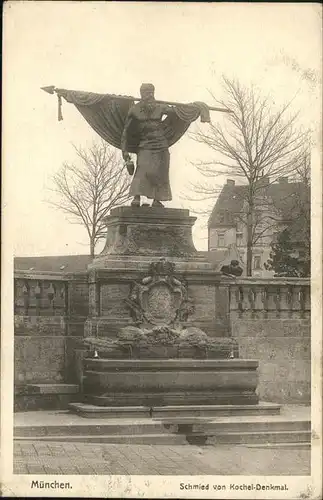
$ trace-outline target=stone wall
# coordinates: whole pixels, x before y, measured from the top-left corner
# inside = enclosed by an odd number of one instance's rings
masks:
[[[63,316],[25,316],[15,315],[15,362],[14,367],[15,381],[16,385],[23,385],[27,383],[44,383],[48,382],[57,383],[63,381],[65,376],[65,350],[66,346],[65,341],[66,324]]]
[[[227,278],[214,282],[205,275],[188,278],[189,293],[198,304],[188,323],[193,319],[195,324],[212,336],[223,336],[232,335],[239,343],[240,357],[258,360],[260,365],[258,392],[261,400],[289,403],[308,403],[310,399],[310,280],[290,279],[286,280],[245,278],[236,280]],[[89,289],[98,286],[97,280],[90,287],[87,273],[76,274],[28,272],[15,272],[15,386],[17,391],[31,383],[60,382],[77,383],[79,379],[77,356],[78,340],[84,336],[84,327],[89,314]],[[91,315],[99,321],[100,310],[129,321],[120,305],[118,296],[112,293],[111,280],[102,275],[102,293],[97,305],[93,300]],[[124,297],[128,296],[129,283],[134,277],[123,273]]]
[[[310,287],[309,280],[290,279],[286,280],[262,280],[250,278],[236,281],[230,290],[230,311],[232,334],[237,340],[239,345],[239,353],[241,358],[257,359],[259,363],[259,378],[258,393],[261,400],[284,403],[309,403],[311,391],[311,347],[310,302]]]
[[[15,338],[15,351],[14,376],[16,393],[22,393],[26,385],[34,383],[47,383],[74,382],[77,378],[73,359],[77,340],[83,337],[84,323],[88,315],[88,286],[86,273],[78,274],[71,276],[61,273],[47,272],[31,272],[17,271],[14,276],[15,304],[14,328]]]
[[[281,320],[274,319],[260,320],[246,320],[240,319],[232,322],[232,332],[239,344],[239,354],[242,358],[259,360],[259,379],[258,392],[260,400],[285,403],[306,403],[310,402],[311,353],[310,322],[304,319],[294,320],[285,319]]]
[[[65,381],[71,383],[78,383],[79,379],[79,375],[77,369],[75,356],[79,340],[84,337],[84,325],[89,314],[89,289],[87,272],[83,273],[77,273],[68,276],[68,297],[66,317],[65,359]]]

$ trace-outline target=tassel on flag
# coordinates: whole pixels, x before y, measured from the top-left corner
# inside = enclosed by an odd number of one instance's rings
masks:
[[[58,100],[58,121],[62,121],[63,120],[62,109],[62,98],[61,96],[57,94]]]

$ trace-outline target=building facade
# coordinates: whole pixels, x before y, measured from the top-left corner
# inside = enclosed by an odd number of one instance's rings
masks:
[[[295,227],[299,222],[300,204],[309,201],[309,188],[301,182],[289,182],[287,177],[280,178],[278,182],[271,182],[268,177],[263,177],[254,196],[253,237],[252,275],[256,277],[273,277],[273,272],[265,269],[265,264],[269,258],[271,250],[271,244],[282,230],[287,227]],[[247,193],[248,185],[237,185],[234,180],[228,179],[221,192],[209,218],[208,225],[208,250],[211,255],[218,256],[218,260],[225,264],[232,259],[237,259],[246,273],[247,243]],[[295,248],[295,253],[300,250]]]

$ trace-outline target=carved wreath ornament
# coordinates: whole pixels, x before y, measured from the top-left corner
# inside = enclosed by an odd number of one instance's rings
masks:
[[[163,258],[156,262],[151,263],[149,269],[149,274],[142,279],[139,283],[135,282],[131,290],[129,297],[126,302],[131,310],[132,317],[137,324],[146,322],[153,325],[170,325],[176,322],[187,321],[189,314],[193,313],[194,309],[192,300],[189,298],[187,288],[182,281],[174,277],[175,264],[170,262]]]

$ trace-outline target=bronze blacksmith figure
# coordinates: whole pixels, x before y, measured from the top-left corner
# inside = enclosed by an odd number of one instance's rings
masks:
[[[174,112],[173,108],[165,104],[161,104],[155,103],[154,90],[153,84],[142,84],[140,90],[141,100],[130,108],[125,125],[121,142],[123,158],[126,162],[130,162],[130,156],[127,150],[127,140],[128,132],[133,127],[136,131],[138,135],[137,166],[130,188],[130,194],[133,198],[132,205],[140,206],[140,196],[145,196],[153,200],[152,206],[163,206],[161,201],[167,201],[172,199],[169,177],[169,161],[170,157],[168,148],[168,144],[163,125],[163,118],[168,115]]]
[[[231,110],[220,108],[212,108],[201,102],[187,104],[156,100],[154,94],[154,85],[150,83],[143,83],[140,88],[141,98],[111,94],[100,94],[88,92],[59,89],[52,86],[42,88],[49,93],[56,93],[58,97],[59,109],[59,120],[62,119],[61,105],[63,97],[67,102],[73,103],[89,124],[101,137],[114,147],[122,150],[122,154],[129,173],[134,175],[129,194],[133,196],[132,205],[140,207],[140,195],[153,200],[152,206],[163,206],[162,201],[167,201],[172,199],[169,177],[169,147],[176,143],[186,131],[191,123],[200,117],[201,122],[210,122],[210,110],[229,112]],[[136,171],[129,153],[135,153],[137,157]]]

